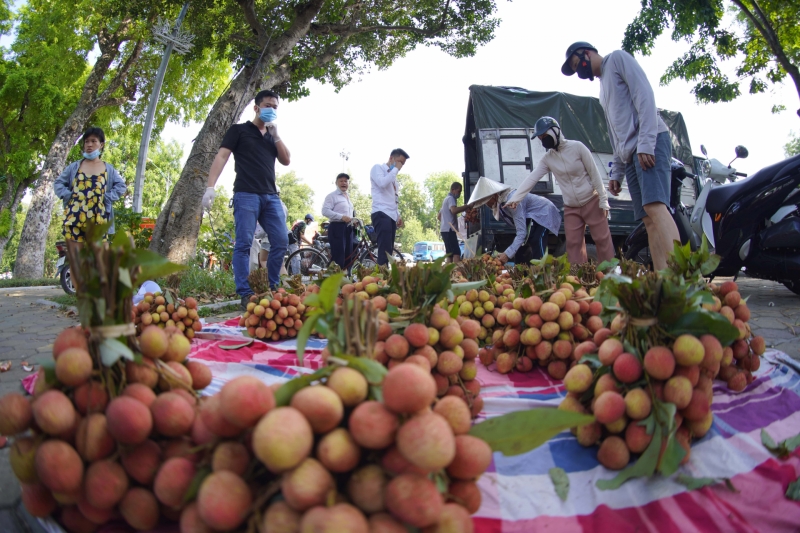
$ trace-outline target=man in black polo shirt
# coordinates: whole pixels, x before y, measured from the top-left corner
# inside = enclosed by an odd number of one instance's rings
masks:
[[[257,221],[268,235],[271,248],[267,264],[268,278],[271,289],[277,288],[280,281],[280,271],[288,242],[288,235],[283,212],[275,181],[275,158],[283,165],[290,165],[290,152],[279,136],[275,122],[279,95],[266,89],[256,95],[254,107],[255,116],[253,120],[231,126],[225,135],[209,172],[208,187],[203,198],[203,206],[209,210],[215,195],[214,186],[230,155],[234,154],[236,175],[233,191],[234,219],[236,236],[233,257],[234,275],[237,293],[241,296],[243,309],[253,292],[248,283],[249,253]]]

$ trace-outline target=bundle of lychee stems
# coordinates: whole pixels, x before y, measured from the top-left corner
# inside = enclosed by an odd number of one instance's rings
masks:
[[[135,247],[134,238],[129,234],[125,234],[126,246],[108,242],[103,237],[106,227],[90,224],[86,232],[86,241],[81,243],[67,238],[66,245],[71,277],[75,288],[81,325],[90,330],[89,351],[95,362],[96,373],[113,399],[127,384],[124,362],[120,359],[110,369],[101,363],[100,344],[105,338],[116,338],[132,349],[137,360],[139,352],[138,344],[132,322],[132,289],[137,286],[137,279],[142,267],[138,265],[128,268],[124,266],[130,263],[126,254],[131,254]],[[171,386],[183,388],[193,393],[192,387],[187,387],[175,372],[161,361],[156,360],[156,370]],[[123,294],[120,276],[127,272],[127,294]],[[95,288],[93,280],[100,285]]]

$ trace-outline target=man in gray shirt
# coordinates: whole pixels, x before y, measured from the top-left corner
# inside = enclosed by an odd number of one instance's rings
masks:
[[[670,180],[671,144],[668,129],[658,113],[652,88],[642,68],[630,54],[620,50],[601,56],[593,46],[585,42],[575,42],[567,49],[566,60],[562,66],[562,73],[569,76],[577,72],[579,78],[593,80],[596,75],[601,79],[599,100],[604,110],[614,154],[614,161],[608,190],[616,197],[622,189],[617,175],[626,177],[633,204],[635,218],[643,220],[647,231],[650,251],[655,271],[667,268],[667,254],[673,250],[673,240],[680,241],[680,234],[668,208],[670,197]]]
[[[449,194],[445,197],[438,217],[440,221],[440,231],[445,247],[448,262],[459,263],[461,258],[461,253],[458,241],[457,228],[457,215],[467,209],[466,205],[456,206],[457,200],[460,196],[462,191],[462,185],[458,182],[452,182]]]

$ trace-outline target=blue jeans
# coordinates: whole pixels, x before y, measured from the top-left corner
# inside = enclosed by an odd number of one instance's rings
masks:
[[[235,231],[236,235],[233,256],[233,263],[236,292],[241,296],[254,294],[248,283],[250,250],[257,222],[261,225],[268,237],[270,244],[270,251],[267,265],[268,277],[270,288],[274,289],[278,287],[280,282],[280,271],[288,244],[288,232],[280,200],[278,194],[259,194],[243,192],[235,192],[233,198]]]

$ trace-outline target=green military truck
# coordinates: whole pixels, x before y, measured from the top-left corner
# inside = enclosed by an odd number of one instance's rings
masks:
[[[470,89],[465,132],[463,139],[465,162],[463,177],[465,201],[469,199],[473,187],[482,176],[516,188],[533,169],[545,152],[539,140],[530,138],[536,120],[543,116],[551,116],[558,121],[566,138],[580,141],[590,149],[602,177],[607,186],[613,156],[604,113],[597,98],[577,96],[558,92],[536,92],[514,87],[500,87],[472,85]],[[477,253],[503,250],[514,240],[514,230],[501,221],[496,221],[485,205],[480,210],[478,221],[467,224],[468,244]],[[637,223],[634,219],[632,205],[626,182],[622,181],[621,195],[615,197],[609,194],[611,211],[610,228],[615,247],[618,251]],[[659,111],[670,131],[673,147],[673,156],[692,168],[694,163],[687,130],[681,113],[663,110]],[[531,192],[545,196],[563,212],[563,203],[560,188],[551,174],[540,180]],[[550,235],[548,244],[551,254],[562,255],[566,249],[563,222],[558,235]],[[687,205],[694,205],[695,189],[690,179],[686,181],[681,192],[682,201]],[[596,260],[596,250],[587,229],[587,254]]]

